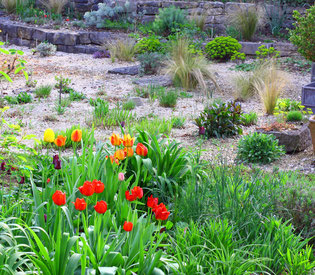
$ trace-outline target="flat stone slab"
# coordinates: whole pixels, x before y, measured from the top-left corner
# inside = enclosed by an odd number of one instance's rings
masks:
[[[312,143],[310,131],[308,127],[308,124],[305,124],[296,130],[276,131],[268,131],[268,132],[260,129],[256,131],[258,132],[266,134],[271,134],[275,136],[278,140],[278,144],[284,146],[286,152],[289,153],[294,153],[298,152],[303,151],[307,148],[312,145]]]
[[[133,83],[140,86],[161,86],[165,87],[170,86],[173,84],[171,77],[167,76],[153,76],[155,77],[145,78],[144,78],[133,80]]]
[[[129,96],[128,101],[130,101],[134,102],[135,106],[139,107],[137,106],[143,106],[143,103],[141,98],[139,97],[130,97]]]
[[[138,65],[134,65],[136,66],[131,66],[125,67],[115,68],[108,71],[108,73],[112,74],[129,75],[136,75],[140,72],[139,71],[140,66]]]

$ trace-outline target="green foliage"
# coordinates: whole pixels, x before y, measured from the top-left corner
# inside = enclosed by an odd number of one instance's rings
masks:
[[[133,60],[135,53],[135,46],[134,41],[128,40],[129,41],[121,40],[117,40],[117,41],[109,43],[108,46],[112,62],[114,62],[116,58],[121,61],[133,61]]]
[[[243,113],[242,116],[242,125],[247,126],[256,125],[258,120],[258,117],[256,113],[255,112],[252,112],[248,113]]]
[[[128,101],[125,102],[125,104],[124,102],[122,106],[123,110],[132,110],[134,109],[136,104],[135,103],[134,101],[130,100]]]
[[[246,163],[260,163],[265,164],[270,163],[280,158],[284,153],[283,146],[278,146],[278,140],[271,134],[266,134],[255,132],[245,136],[239,141],[238,146],[237,159]]]
[[[256,53],[258,59],[262,58],[262,59],[274,57],[276,58],[280,56],[280,51],[277,51],[273,48],[275,47],[268,47],[268,49],[265,45],[261,45],[255,53]]]
[[[154,34],[151,33],[149,36],[141,38],[137,43],[136,42],[135,49],[136,53],[140,54],[158,52],[163,52],[164,50],[164,49],[161,42],[160,43],[159,37]]]
[[[302,121],[303,117],[303,114],[299,111],[290,111],[289,113],[288,111],[287,118],[286,116],[287,121],[294,122],[298,121]]]
[[[241,38],[241,34],[235,27],[231,26],[227,26],[225,30],[227,35],[235,39],[240,40]]]
[[[207,106],[200,115],[195,121],[198,127],[205,127],[205,136],[208,138],[214,137],[219,138],[223,138],[243,133],[240,127],[242,121],[241,110],[241,106],[235,102],[229,102],[227,103],[214,103],[208,107]]]
[[[148,118],[141,119],[134,125],[133,126],[133,130],[141,131],[145,131],[149,133],[149,135],[157,135],[161,134],[165,135],[169,135],[172,129],[173,125],[171,121],[164,118],[161,118],[155,117],[152,119],[146,119]]]
[[[290,31],[290,40],[293,44],[297,46],[300,54],[310,61],[315,62],[315,9],[315,5],[311,5],[310,9],[306,10],[306,13],[303,17],[298,11],[294,11],[293,16],[296,21],[294,24],[295,29]]]
[[[152,52],[145,52],[147,53],[140,54],[137,58],[140,63],[140,67],[139,71],[140,75],[148,75],[157,73],[160,68],[162,65],[163,60],[165,59],[164,55],[155,52],[151,53]]]
[[[207,55],[209,58],[223,61],[230,60],[232,56],[236,54],[242,47],[240,43],[235,39],[229,36],[227,37],[220,36],[218,37],[208,43],[205,47],[205,51]]]
[[[160,95],[159,100],[160,105],[164,107],[175,107],[177,102],[178,96],[178,95],[177,91],[171,90],[166,92],[165,92]]]
[[[301,103],[300,101],[296,101],[289,98],[280,98],[277,100],[276,109],[281,112],[299,111],[302,111],[304,107]]]
[[[246,72],[253,71],[257,65],[255,62],[251,62],[253,63],[246,63],[236,64],[234,68],[232,69],[236,71],[241,71]]]
[[[180,129],[184,128],[184,126],[186,119],[185,117],[172,117],[171,120],[173,129],[174,128]]]
[[[37,88],[36,88],[34,92],[35,92],[36,97],[41,98],[45,98],[49,97],[52,89],[53,88],[49,85],[43,85],[41,86]]]
[[[232,55],[231,60],[232,61],[239,59],[239,60],[243,61],[247,58],[246,57],[245,53],[236,52]]]
[[[15,97],[13,96],[6,96],[4,97],[6,101],[10,104],[24,104],[32,102],[33,100],[32,96],[26,92],[22,92],[18,94],[19,95]]]
[[[261,22],[261,13],[260,9],[256,6],[252,7],[240,8],[237,8],[231,13],[228,18],[232,26],[240,32],[242,39],[250,41],[253,37],[257,29]]]
[[[61,75],[59,76],[55,76],[55,82],[56,80],[55,87],[55,88],[59,90],[60,93],[60,88],[62,93],[69,93],[71,89],[69,85],[71,84],[71,79],[69,78],[65,78]]]
[[[69,99],[72,101],[80,101],[86,99],[86,97],[82,92],[78,92],[73,90],[71,90],[69,94]]]
[[[156,33],[161,33],[168,34],[172,32],[175,29],[188,22],[185,11],[174,6],[170,6],[170,7],[162,9],[159,9],[159,13],[155,20],[153,24],[153,29],[154,29]]]
[[[58,48],[54,45],[50,43],[46,42],[42,42],[36,47],[35,52],[41,53],[40,54],[41,57],[51,56],[55,54],[57,49]]]

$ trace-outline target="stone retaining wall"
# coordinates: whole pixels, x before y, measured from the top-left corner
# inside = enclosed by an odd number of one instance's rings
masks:
[[[0,30],[2,31],[0,34],[0,40],[4,41],[8,41],[12,44],[29,47],[34,47],[41,42],[46,41],[57,46],[57,50],[72,53],[83,53],[92,54],[100,48],[99,46],[103,45],[107,42],[119,39],[126,39],[128,34],[120,34],[107,31],[97,32],[99,31],[80,31],[76,32],[72,31],[62,31],[46,29],[30,26],[10,21],[9,19],[0,18]]]
[[[0,40],[4,41],[8,41],[13,44],[33,48],[41,42],[46,41],[57,46],[57,50],[70,53],[81,53],[92,54],[100,49],[101,46],[107,43],[120,39],[126,40],[129,36],[125,33],[115,33],[108,31],[69,31],[67,30],[63,31],[44,29],[33,26],[27,26],[24,24],[11,21],[7,18],[0,18]],[[296,53],[296,47],[289,43],[279,43],[281,42],[274,43],[240,42],[242,45],[242,51],[247,55],[254,55],[260,45],[264,44],[268,47],[273,47],[277,50],[279,50],[282,56],[290,56]]]

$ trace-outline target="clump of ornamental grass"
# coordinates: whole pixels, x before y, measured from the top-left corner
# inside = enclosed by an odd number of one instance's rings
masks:
[[[1,4],[8,13],[12,13],[15,12],[17,4],[17,0],[1,0],[0,2]]]
[[[45,85],[38,87],[35,91],[36,97],[41,98],[45,98],[49,97],[52,89],[53,88],[49,85]]]
[[[108,47],[112,61],[113,62],[114,62],[116,58],[121,61],[133,61],[133,60],[135,53],[135,44],[134,42],[130,40],[126,41],[122,40],[118,40],[114,43],[110,43],[109,42]]]
[[[287,83],[287,79],[284,73],[278,69],[274,60],[269,61],[265,61],[262,65],[264,68],[264,74],[257,77],[254,82],[254,86],[258,93],[264,106],[265,110],[267,114],[272,115],[276,106],[279,96],[283,91]]]
[[[242,39],[247,40],[252,40],[253,37],[258,27],[262,25],[264,20],[264,13],[261,7],[255,5],[255,6],[252,7],[242,8],[237,9],[231,12],[228,16],[230,24],[241,33]]]
[[[63,8],[67,5],[68,1],[69,0],[40,0],[41,3],[47,8],[49,12],[51,12],[55,14],[61,14],[63,10]]]
[[[206,13],[199,14],[196,12],[195,12],[191,15],[190,19],[190,23],[191,22],[198,28],[202,31],[206,30],[205,29],[205,25],[207,16]]]
[[[214,84],[217,90],[220,90],[212,73],[209,68],[209,64],[207,60],[202,56],[194,53],[190,50],[188,39],[180,38],[173,42],[171,46],[171,52],[170,57],[167,62],[165,72],[172,76],[174,84],[178,85],[182,87],[187,90],[195,89],[199,85],[205,93],[207,89],[206,79],[210,79]]]

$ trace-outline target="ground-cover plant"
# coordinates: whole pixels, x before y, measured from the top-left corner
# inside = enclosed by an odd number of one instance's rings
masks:
[[[72,101],[80,101],[86,99],[86,97],[82,92],[78,92],[73,90],[71,90],[69,94],[69,99]]]
[[[4,99],[10,104],[24,104],[32,102],[33,100],[32,96],[26,92],[22,92],[15,96],[5,96]]]
[[[268,62],[262,65],[265,69],[265,73],[257,78],[254,82],[254,86],[256,90],[257,90],[267,114],[273,114],[275,109],[277,100],[287,83],[284,73],[279,70],[276,65],[272,60],[271,64],[268,60]]]
[[[34,92],[35,92],[36,97],[41,98],[45,98],[49,97],[52,89],[53,88],[49,85],[43,85],[36,88]]]
[[[241,36],[242,39],[251,41],[258,27],[262,24],[263,20],[263,11],[257,6],[253,7],[239,8],[235,10],[229,14],[229,21],[232,26],[240,32]]]
[[[163,52],[164,50],[164,49],[161,42],[160,41],[159,37],[154,34],[151,33],[149,36],[144,37],[137,41],[136,45],[135,46],[135,50],[137,54],[151,53],[158,52]]]
[[[173,127],[173,123],[169,120],[162,118],[154,117],[153,119],[149,119],[145,118],[141,119],[136,123],[133,125],[133,129],[139,131],[145,131],[149,133],[151,135],[157,135],[161,134],[165,135],[169,135]]]
[[[243,162],[252,163],[260,163],[265,164],[270,163],[280,158],[285,152],[282,146],[278,146],[278,140],[271,134],[266,134],[255,132],[245,136],[241,138],[238,144],[237,159]]]
[[[240,51],[242,47],[240,43],[235,39],[231,37],[227,37],[219,36],[214,39],[208,43],[205,47],[205,51],[208,57],[212,59],[215,59],[221,61],[226,61],[230,59],[236,52]]]
[[[145,75],[156,74],[162,65],[165,58],[165,56],[161,54],[156,52],[151,53],[149,52],[145,52],[147,53],[140,54],[137,58],[137,59],[140,63],[140,67],[139,72],[140,75]]]
[[[293,16],[296,21],[294,24],[295,29],[290,31],[290,41],[298,47],[299,53],[307,59],[313,62],[315,61],[314,47],[315,43],[314,39],[315,35],[315,7],[313,4],[306,12],[303,17],[298,11],[294,11]]]
[[[176,41],[172,42],[171,51],[171,55],[170,59],[166,62],[166,73],[171,75],[175,84],[180,86],[188,90],[195,89],[199,85],[203,91],[207,91],[207,87],[205,79],[210,79],[214,84],[216,89],[220,91],[220,89],[215,80],[210,70],[209,69],[209,65],[207,61],[203,56],[197,55],[191,52],[189,48],[189,42],[185,39],[180,38]]]
[[[235,102],[219,103],[214,103],[204,109],[204,110],[197,119],[195,119],[196,124],[199,128],[199,134],[204,135],[208,138],[216,137],[217,138],[223,138],[235,135],[242,133],[240,125],[242,124],[242,116],[241,105]]]
[[[249,112],[251,113],[243,113],[242,116],[242,123],[245,127],[246,126],[256,125],[258,120],[258,116],[257,113],[253,112]]]
[[[35,48],[35,52],[37,52],[39,53],[41,57],[51,56],[55,54],[57,49],[58,48],[54,45],[50,43],[46,42],[42,42]]]
[[[135,51],[134,42],[130,40],[126,41],[121,40],[117,40],[116,42],[108,44],[108,47],[112,61],[114,62],[116,58],[121,61],[132,61],[134,57]]]
[[[256,54],[257,59],[275,58],[279,57],[280,55],[280,51],[277,51],[273,48],[275,47],[268,47],[268,48],[264,45],[260,45],[262,46],[259,46],[257,51],[255,52]]]
[[[159,100],[160,105],[164,107],[175,107],[177,102],[178,96],[178,94],[176,90],[169,90],[171,91],[164,92],[164,93],[160,95]]]
[[[292,111],[288,112],[288,113],[286,117],[287,121],[291,122],[295,122],[302,121],[303,117],[303,114],[299,111]]]
[[[133,100],[129,100],[125,102],[124,102],[122,106],[123,109],[126,110],[132,110],[134,109],[136,105],[134,101]]]
[[[184,128],[184,126],[186,119],[185,117],[172,117],[171,120],[173,129],[174,128],[180,129]]]
[[[168,34],[175,30],[175,29],[188,22],[185,11],[174,6],[170,6],[170,7],[162,9],[159,9],[159,13],[155,20],[153,24],[153,29],[158,33]]]

